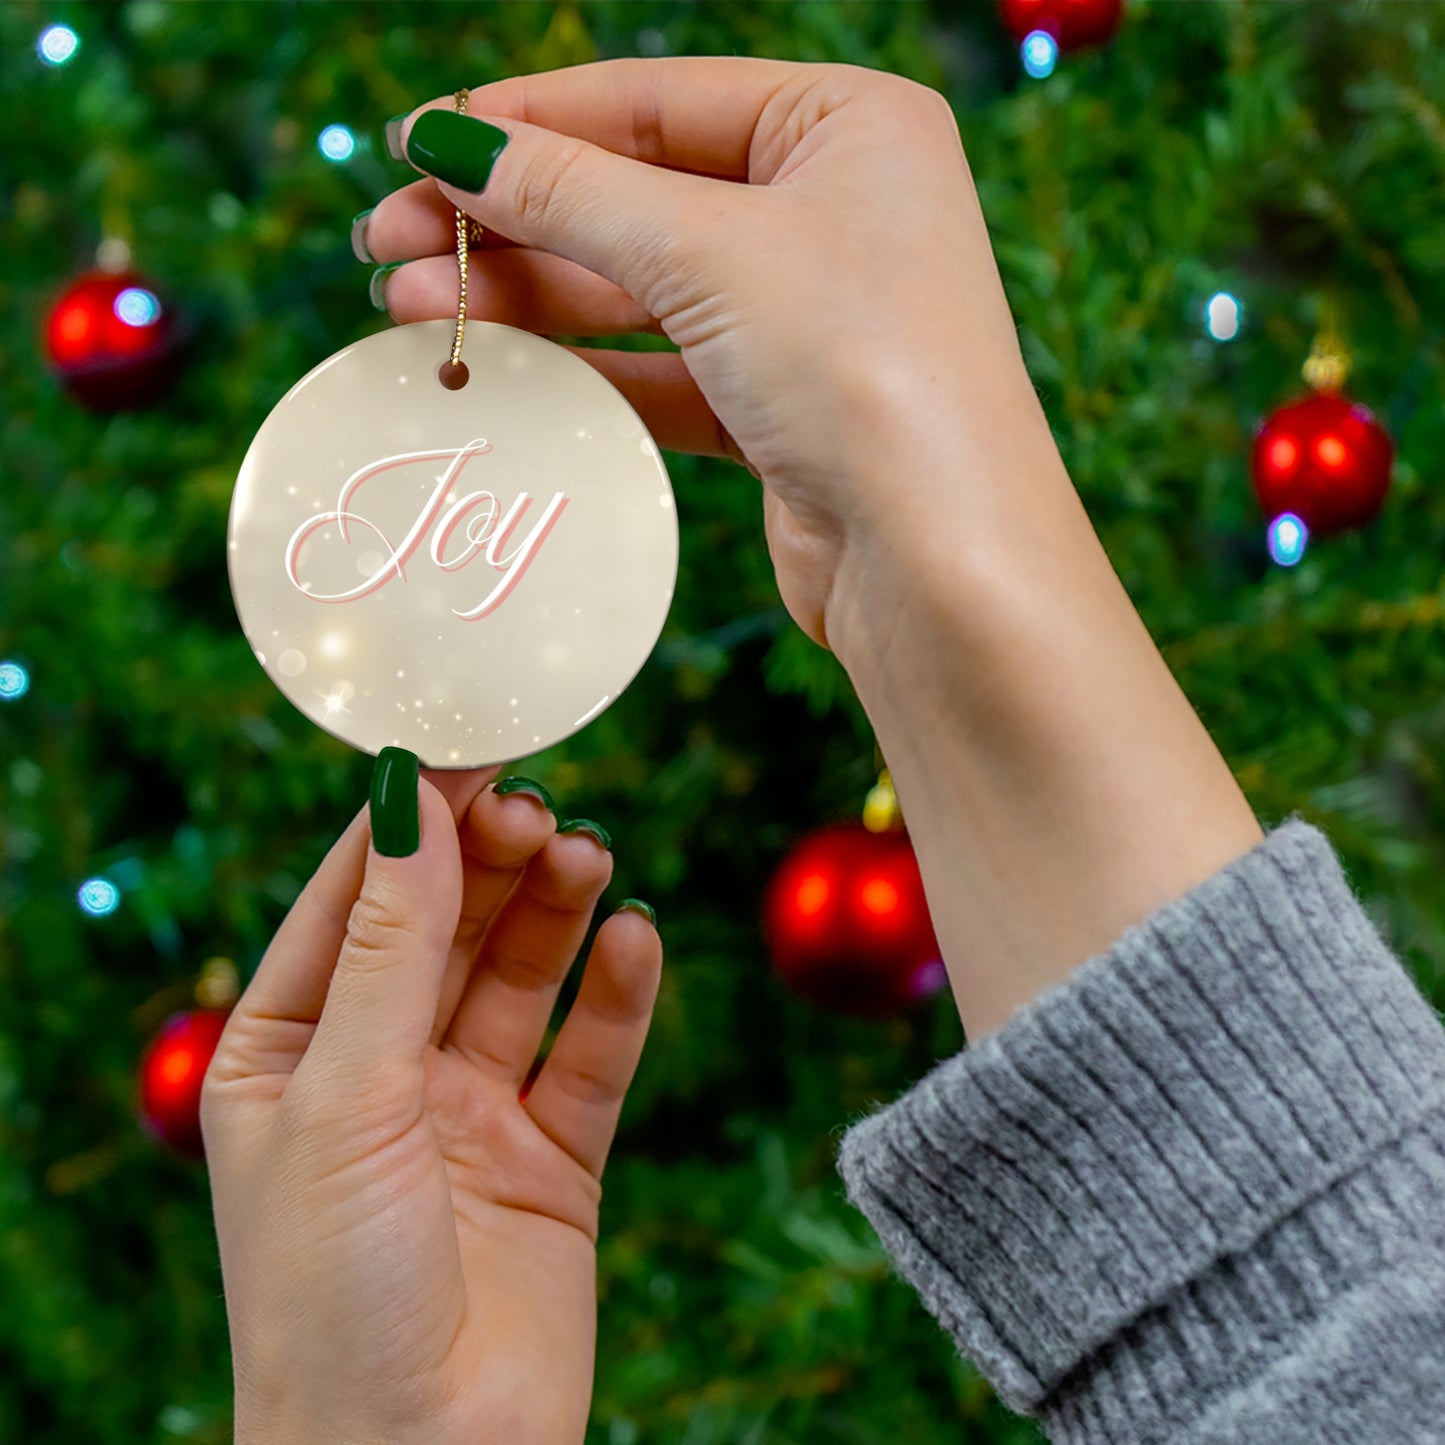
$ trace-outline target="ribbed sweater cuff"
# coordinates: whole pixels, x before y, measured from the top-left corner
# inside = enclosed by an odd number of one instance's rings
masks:
[[[1090,1369],[1139,1370],[1128,1340],[1148,1333],[1148,1366],[1164,1396],[1197,1374],[1201,1333],[1220,1332],[1210,1349],[1233,1349],[1229,1319],[1259,1319],[1258,1299],[1300,1297],[1299,1270],[1319,1267],[1320,1228],[1342,1230],[1341,1247],[1356,1261],[1376,1252],[1369,1234],[1399,1227],[1368,1193],[1371,1160],[1402,1140],[1437,1162],[1441,1151],[1421,1126],[1445,1104],[1445,1031],[1358,903],[1326,835],[1293,816],[1240,858],[1148,918],[992,1034],[936,1068],[904,1096],[848,1130],[838,1160],[851,1199],[876,1228],[898,1269],[1010,1406],[1029,1413],[1078,1405]],[[1319,1308],[1333,1286],[1327,1278],[1305,1291]],[[1133,1421],[1128,1438],[1150,1434]]]

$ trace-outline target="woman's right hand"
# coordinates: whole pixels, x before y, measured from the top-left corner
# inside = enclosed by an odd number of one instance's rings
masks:
[[[929,538],[946,515],[956,540],[960,515],[978,523],[982,551],[990,521],[1006,522],[1028,504],[1006,480],[1064,474],[1025,368],[952,112],[940,93],[896,75],[852,66],[730,57],[613,60],[503,80],[472,90],[466,117],[440,98],[388,127],[389,143],[434,175],[384,198],[356,233],[357,250],[380,262],[411,261],[384,275],[384,305],[398,322],[450,317],[457,307],[454,204],[488,229],[486,246],[471,253],[470,314],[546,335],[666,334],[680,353],[572,348],[620,389],[663,448],[734,457],[763,482],[767,538],[784,604],[810,637],[835,651],[865,593],[874,536]],[[509,134],[480,192],[475,191],[499,138],[483,119]],[[439,111],[416,140],[411,133],[424,112]]]

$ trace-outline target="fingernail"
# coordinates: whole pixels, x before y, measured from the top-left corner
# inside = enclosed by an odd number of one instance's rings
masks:
[[[583,832],[590,834],[604,849],[611,850],[612,841],[606,829],[594,821],[587,819],[571,819],[559,824],[557,830],[559,834]]]
[[[420,842],[418,785],[420,761],[415,753],[399,747],[385,747],[378,756],[371,783],[370,812],[373,843],[378,853],[390,857],[406,857],[416,852]]]
[[[643,915],[655,928],[656,922],[655,910],[648,904],[640,899],[629,898],[624,900],[618,905],[617,912],[628,911],[634,911]]]
[[[374,307],[381,311],[386,311],[385,288],[388,275],[406,262],[395,262],[379,266],[372,274],[369,284],[369,296]]]
[[[387,151],[394,160],[401,161],[405,160],[402,144],[401,135],[402,127],[408,115],[402,114],[388,119],[384,128],[384,134]]]
[[[451,111],[433,109],[422,113],[412,127],[406,143],[406,157],[413,165],[447,183],[469,192],[479,192],[484,189],[495,162],[510,138],[503,130],[486,122]]]
[[[370,208],[358,214],[351,223],[350,238],[351,247],[358,260],[367,264],[376,265],[376,260],[369,250],[366,234],[368,223],[374,208]]]
[[[540,782],[521,776],[511,776],[494,784],[493,793],[504,796],[520,793],[536,797],[550,811],[555,812],[555,802],[547,788]]]

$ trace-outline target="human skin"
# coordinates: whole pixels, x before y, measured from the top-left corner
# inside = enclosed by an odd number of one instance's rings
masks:
[[[472,90],[469,111],[511,135],[480,195],[425,178],[383,199],[366,222],[364,243],[378,262],[409,261],[385,279],[385,303],[398,322],[445,317],[456,309],[453,205],[476,217],[491,234],[471,259],[469,314],[550,335],[666,334],[677,353],[575,349],[624,393],[663,448],[734,458],[761,481],[766,536],[783,600],[799,626],[847,667],[893,772],[962,1021],[976,1039],[1141,919],[1255,844],[1261,832],[1231,773],[1158,653],[1098,542],[1064,468],[1026,371],[952,113],[939,94],[895,76],[847,66],[689,57],[606,62],[501,81]],[[517,1219],[457,1264],[458,1229],[441,1194],[388,1215],[402,1177],[357,1142],[355,1096],[377,1091],[417,1127],[425,1068],[407,1052],[369,1047],[397,1029],[391,1010],[353,1016],[346,1069],[303,1047],[316,1025],[301,1021],[266,1086],[219,1074],[214,1100],[259,1092],[296,1149],[291,1163],[252,1145],[249,1170],[212,1172],[237,1371],[237,1445],[376,1441],[580,1443],[590,1397],[595,1298],[586,1186],[568,1169],[539,1176],[530,1153],[491,1127],[486,1099],[515,1120],[502,1089],[467,1109],[453,1141],[504,1212],[524,1186],[536,1237]],[[460,860],[446,850],[396,884],[395,915],[429,919],[427,981],[472,967],[449,931]],[[342,943],[345,899],[358,896],[362,850],[356,834],[339,842],[325,929],[280,954],[311,983],[286,1018],[312,1019]],[[655,935],[642,921],[609,922],[631,1021],[617,1051],[634,1062],[646,1022]],[[368,1205],[335,1183],[289,1189],[308,1153],[333,1149],[372,1186]],[[423,852],[446,835],[447,809],[423,787]],[[426,992],[407,1012],[411,1046],[426,1038]],[[312,1279],[320,1308],[300,1309],[292,1278]],[[378,1247],[396,1267],[384,1277],[369,1268]],[[286,1111],[286,1071],[306,1084]],[[614,1109],[632,1066],[610,1076]],[[250,1192],[274,1199],[270,1214],[247,1207]],[[213,1109],[218,1142],[233,1114]]]

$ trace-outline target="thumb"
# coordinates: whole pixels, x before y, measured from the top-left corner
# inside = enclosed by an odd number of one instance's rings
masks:
[[[719,239],[715,220],[721,206],[737,207],[747,188],[648,164],[576,138],[506,116],[490,118],[437,107],[420,110],[401,131],[400,148],[406,160],[438,181],[441,191],[457,208],[514,241],[573,261],[622,287],[655,316],[662,287],[667,287],[666,314],[674,314],[692,299],[675,291],[702,270],[692,265],[708,247],[737,234],[733,226]]]
[[[316,1070],[334,1084],[341,1078],[349,1087],[406,1077],[408,1069],[419,1065],[435,1021],[446,963],[456,932],[462,900],[462,866],[455,823],[446,796],[419,777],[418,756],[404,749],[387,747],[379,755],[373,777],[369,813],[370,837],[361,892],[351,911],[316,1030],[298,1072]]]

